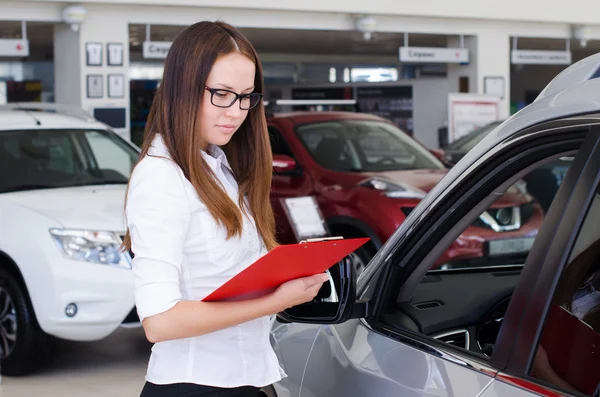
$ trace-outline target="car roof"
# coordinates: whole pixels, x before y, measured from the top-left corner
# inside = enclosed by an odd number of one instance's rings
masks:
[[[305,111],[303,112],[298,112],[276,113],[270,117],[271,120],[284,119],[290,120],[295,124],[303,124],[339,120],[372,120],[389,122],[379,116],[363,113],[336,111],[331,111],[315,112]]]
[[[62,128],[83,129],[107,129],[107,126],[89,116],[86,117],[82,111],[79,115],[64,114],[59,111],[52,111],[51,106],[43,106],[39,109],[31,108],[27,108],[28,104],[11,104],[0,107],[0,130],[31,129],[58,129]]]

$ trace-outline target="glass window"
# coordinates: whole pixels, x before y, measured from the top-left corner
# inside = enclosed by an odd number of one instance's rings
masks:
[[[136,150],[110,131],[94,130],[26,130],[4,131],[0,132],[0,169],[12,171],[0,173],[0,193],[24,190],[104,184],[126,184],[139,154]]]
[[[299,137],[313,158],[324,167],[335,171],[372,172],[419,169],[444,169],[443,165],[422,146],[396,127],[385,122],[366,120],[345,120],[301,125],[297,129]]]
[[[375,67],[371,68],[367,67],[356,67],[351,69],[350,73],[352,82],[390,82],[398,80],[398,68]]]
[[[592,396],[600,390],[600,231],[597,226],[600,221],[600,189],[595,196],[568,262],[558,283],[547,315],[539,344],[532,364],[531,375],[566,391],[577,392]]]
[[[90,148],[95,159],[98,167],[106,176],[111,175],[117,179],[128,178],[132,171],[134,164],[131,160],[131,152],[124,150],[117,150],[115,140],[108,134],[97,131],[85,131],[85,139],[89,144]]]
[[[497,198],[468,225],[454,241],[432,243],[431,248],[441,244],[445,250],[433,262],[432,266],[413,292],[409,302],[404,298],[396,304],[397,311],[385,316],[384,321],[390,325],[415,332],[470,352],[484,358],[491,356],[506,311],[531,248],[544,221],[545,214],[540,202],[552,202],[564,178],[549,178],[555,175],[556,160],[549,158],[515,183],[503,193],[497,191]],[[561,167],[569,168],[572,158],[562,157]],[[537,180],[543,181],[545,189],[535,188],[541,183]],[[469,220],[474,216],[471,210]],[[560,175],[567,171],[561,170]]]

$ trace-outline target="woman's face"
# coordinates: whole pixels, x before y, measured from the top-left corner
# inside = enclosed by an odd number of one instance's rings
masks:
[[[203,89],[203,99],[200,111],[200,132],[205,145],[212,144],[220,146],[227,144],[233,135],[241,125],[247,116],[248,110],[241,110],[239,99],[231,107],[223,108],[215,106],[211,103],[211,94],[207,89]],[[250,93],[254,90],[255,66],[253,62],[245,56],[239,53],[230,53],[217,59],[207,79],[206,87],[212,89],[223,89],[232,91],[238,94],[245,94]],[[213,100],[218,104],[219,98],[216,93]]]

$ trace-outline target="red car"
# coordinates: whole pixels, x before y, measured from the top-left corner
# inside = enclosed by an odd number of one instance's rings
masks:
[[[289,226],[279,198],[314,195],[326,220],[332,235],[340,235],[346,238],[371,237],[371,242],[357,251],[363,267],[388,238],[389,238],[422,198],[448,172],[443,164],[422,145],[386,120],[379,117],[360,113],[340,112],[308,112],[300,113],[277,114],[269,118],[269,129],[273,151],[274,173],[272,187],[272,200],[277,219],[279,241],[283,243],[295,243],[295,238]],[[455,241],[437,263],[437,267],[476,266],[480,263],[493,264],[496,257],[506,263],[506,256],[526,256],[543,220],[542,209],[522,186],[515,185],[505,194]]]

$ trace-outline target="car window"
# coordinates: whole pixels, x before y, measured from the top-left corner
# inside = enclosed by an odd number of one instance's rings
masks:
[[[436,243],[443,254],[427,258],[427,263],[432,263],[430,269],[407,299],[400,293],[393,305],[395,310],[383,316],[384,322],[396,328],[414,332],[475,355],[486,360],[490,358],[508,306],[531,248],[544,221],[547,210],[540,202],[552,203],[563,181],[565,172],[572,164],[576,151],[561,153],[562,145],[557,144],[554,153],[546,155],[517,180],[513,181],[518,171],[516,167],[501,180],[494,181],[497,191],[485,193],[485,199],[496,197],[480,211],[481,203],[474,202],[462,210],[470,213],[464,217],[469,221],[460,220],[452,223],[455,230],[461,224],[458,237],[450,242],[440,233],[443,242],[433,243],[428,252],[439,252]],[[503,191],[497,187],[510,181],[512,185]]]
[[[118,174],[117,178],[123,177],[128,178],[132,171],[134,163],[131,162],[131,156],[129,151],[123,150],[115,150],[115,141],[109,137],[110,135],[96,131],[85,131],[85,139],[89,144],[91,150],[99,169],[105,173],[110,172],[114,175]]]
[[[530,375],[565,391],[576,392],[591,396],[598,392],[600,385],[600,230],[597,226],[600,222],[600,189],[595,195],[568,261],[558,282],[545,322],[530,372]]]
[[[288,144],[285,139],[281,133],[277,128],[273,126],[269,126],[268,129],[272,152],[275,155],[286,155],[294,158],[293,154]]]
[[[10,173],[0,173],[0,193],[34,189],[66,187],[112,183],[127,184],[132,168],[138,157],[138,152],[111,132],[99,130],[57,130],[20,130],[0,132],[0,169],[12,170]]]
[[[316,162],[329,169],[337,171],[366,172],[373,172],[420,169],[444,169],[443,164],[419,144],[406,134],[394,126],[384,122],[368,120],[345,120],[318,123],[304,124],[297,127],[298,136]]]

